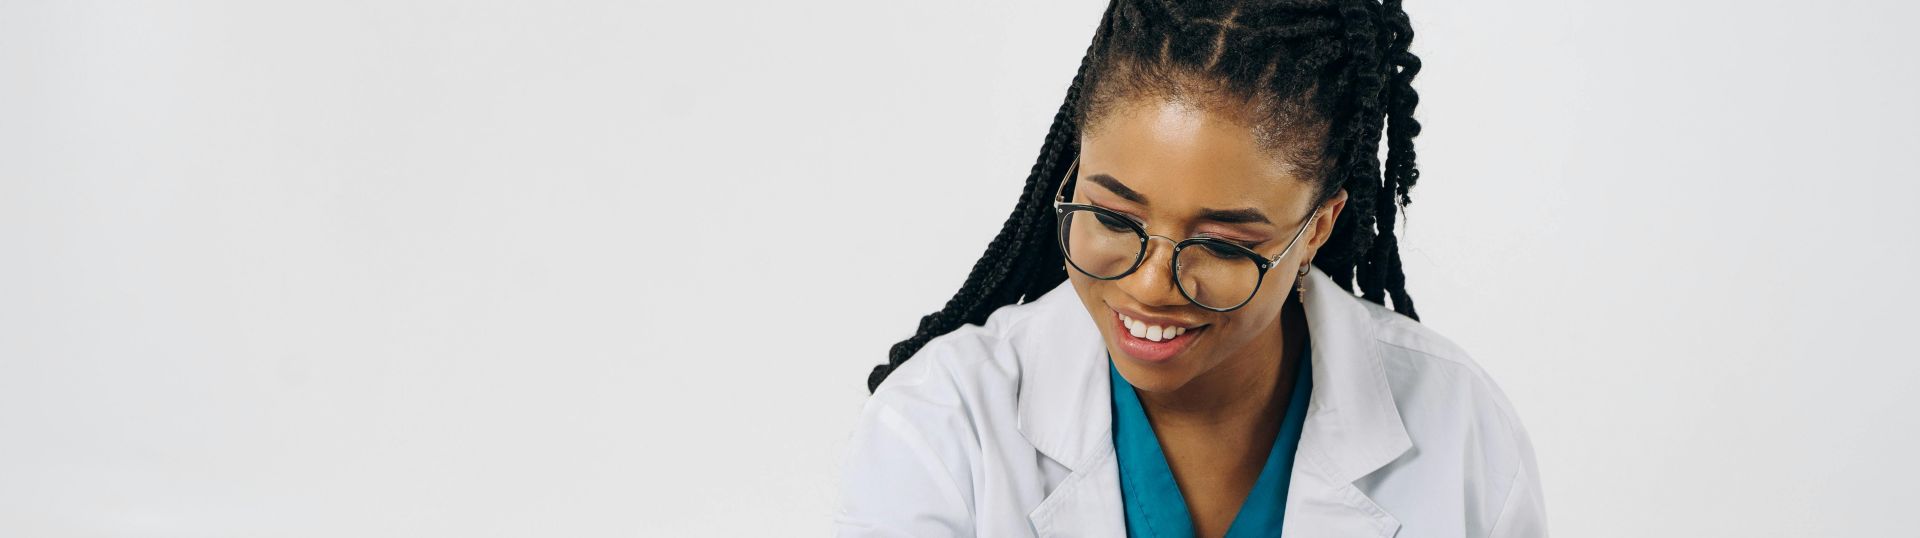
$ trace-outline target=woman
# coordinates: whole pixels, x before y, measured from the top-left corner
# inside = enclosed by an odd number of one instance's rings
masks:
[[[1463,351],[1416,321],[1393,235],[1394,217],[1418,176],[1413,157],[1416,57],[1407,50],[1413,33],[1398,1],[1336,0],[1178,4],[1162,0],[1117,0],[1107,9],[1014,212],[956,295],[871,373],[868,400],[845,460],[838,528],[843,535],[1116,536],[1544,536],[1544,514],[1530,440],[1503,394]],[[1384,167],[1377,157],[1383,130],[1388,146]]]

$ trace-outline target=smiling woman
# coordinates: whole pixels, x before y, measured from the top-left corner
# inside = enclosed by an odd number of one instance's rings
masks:
[[[1109,6],[1013,213],[958,293],[870,374],[868,400],[846,461],[839,525],[843,534],[955,535],[1320,536],[1544,536],[1544,513],[1530,440],[1502,393],[1462,350],[1417,322],[1393,234],[1394,217],[1418,176],[1413,153],[1416,58],[1409,50],[1412,26],[1396,0],[1172,3],[1160,0],[1118,0]],[[1389,150],[1384,165],[1376,158],[1383,133]]]

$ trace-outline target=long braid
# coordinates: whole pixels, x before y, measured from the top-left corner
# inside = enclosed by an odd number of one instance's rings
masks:
[[[1355,212],[1352,251],[1361,253],[1355,273],[1362,296],[1367,300],[1384,304],[1385,291],[1379,265],[1372,254],[1378,246],[1379,236],[1374,231],[1383,224],[1377,210],[1378,200],[1391,198],[1382,194],[1378,145],[1386,75],[1380,61],[1382,41],[1377,28],[1378,11],[1371,5],[1349,2],[1340,9],[1344,25],[1343,42],[1348,48],[1345,82],[1352,113],[1345,118],[1344,140],[1335,139],[1336,144],[1344,143],[1344,151],[1338,151],[1345,174],[1344,183],[1351,197],[1350,203],[1357,207],[1374,209]]]
[[[1180,94],[1183,85],[1198,80],[1215,83],[1254,104],[1256,137],[1312,173],[1317,203],[1345,188],[1350,200],[1335,222],[1330,239],[1312,262],[1343,288],[1379,304],[1418,320],[1406,287],[1394,230],[1398,208],[1410,202],[1409,189],[1419,177],[1412,140],[1422,127],[1412,116],[1419,97],[1410,85],[1421,64],[1408,49],[1414,32],[1399,0],[1333,0],[1227,1],[1113,0],[1108,6],[1045,139],[1016,206],[956,294],[940,310],[923,317],[915,335],[892,346],[886,363],[875,366],[867,381],[870,392],[932,339],[968,323],[982,323],[996,308],[1037,298],[1066,280],[1049,198],[1077,153],[1081,133],[1128,96]],[[1287,146],[1316,136],[1319,145],[1305,149]],[[1383,133],[1388,147],[1384,167],[1378,156]]]
[[[1411,202],[1409,191],[1418,179],[1413,138],[1419,134],[1422,125],[1412,117],[1418,102],[1418,94],[1410,84],[1421,67],[1420,59],[1408,50],[1414,34],[1408,17],[1401,6],[1401,0],[1385,0],[1383,4],[1384,17],[1393,35],[1388,46],[1387,61],[1391,78],[1388,89],[1387,134],[1389,149],[1385,173],[1387,185],[1398,198],[1398,204],[1403,207]],[[1415,320],[1419,319],[1412,300],[1405,290],[1405,278],[1399,250],[1393,235],[1394,206],[1388,202],[1383,210],[1382,234],[1390,244],[1382,253],[1387,289],[1391,292],[1394,310]]]

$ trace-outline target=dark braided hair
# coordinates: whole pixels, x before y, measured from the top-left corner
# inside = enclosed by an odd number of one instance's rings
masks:
[[[1408,292],[1393,229],[1397,210],[1410,202],[1408,191],[1418,178],[1413,141],[1422,126],[1412,116],[1419,97],[1410,84],[1422,64],[1408,49],[1414,33],[1399,0],[1335,0],[1229,1],[1113,0],[1108,6],[1045,139],[1014,210],[970,272],[963,286],[941,309],[922,318],[915,335],[892,346],[887,363],[875,366],[867,381],[870,392],[930,340],[968,323],[981,324],[997,307],[1033,300],[1066,280],[1062,256],[1055,245],[1051,197],[1079,151],[1079,139],[1117,105],[1146,95],[1230,107],[1254,132],[1257,142],[1308,172],[1316,187],[1316,205],[1344,188],[1350,196],[1347,209],[1339,214],[1328,242],[1312,262],[1350,293],[1357,282],[1361,297],[1418,320]],[[1383,131],[1388,142],[1384,168],[1378,157]]]

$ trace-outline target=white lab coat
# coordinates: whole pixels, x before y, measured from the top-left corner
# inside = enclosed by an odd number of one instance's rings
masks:
[[[934,339],[890,376],[866,402],[843,459],[836,529],[841,536],[1123,537],[1125,524],[1111,431],[1110,384],[1103,338],[1068,282],[1032,302],[998,308],[983,325],[969,325]],[[1463,350],[1425,326],[1344,291],[1316,267],[1305,282],[1314,389],[1287,496],[1284,534],[1291,537],[1539,537],[1547,534],[1539,480],[1529,437],[1503,393]]]

